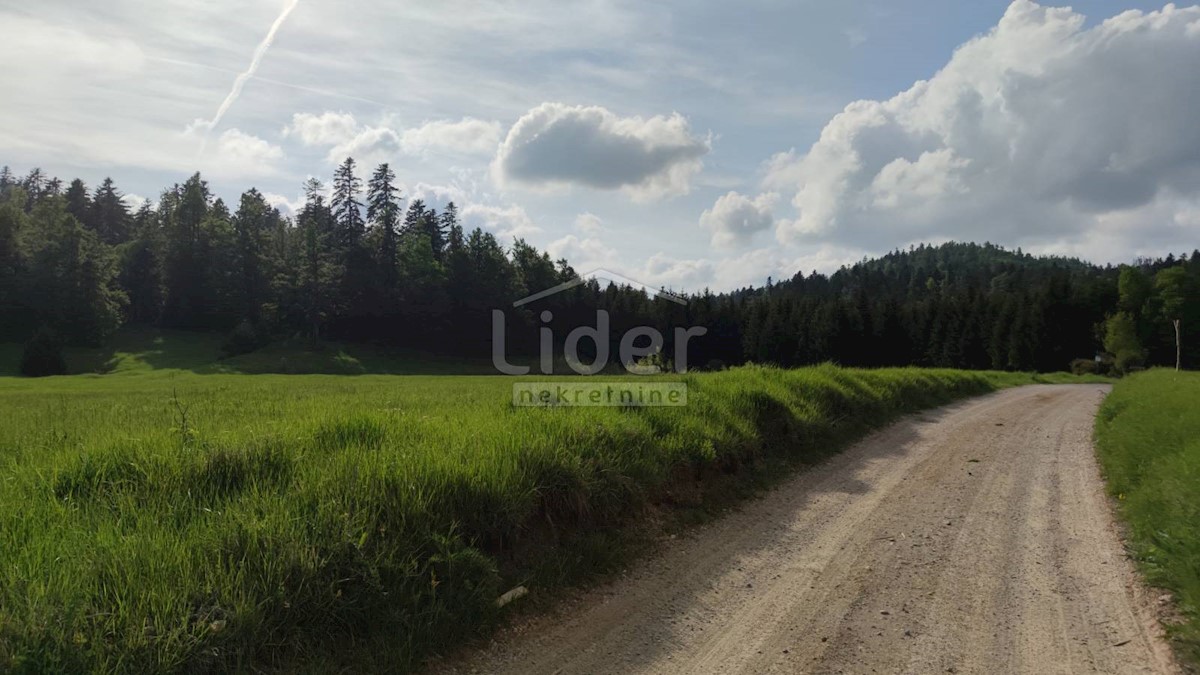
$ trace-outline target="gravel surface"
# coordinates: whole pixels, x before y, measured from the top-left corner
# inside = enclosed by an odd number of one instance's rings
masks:
[[[1154,614],[1150,593],[1139,585],[1120,541],[1090,443],[1093,418],[1107,385],[1036,386],[1013,389],[910,417],[875,434],[731,514],[664,545],[660,553],[633,566],[621,579],[580,595],[555,612],[507,629],[490,648],[440,667],[444,672],[564,673],[1178,673]]]

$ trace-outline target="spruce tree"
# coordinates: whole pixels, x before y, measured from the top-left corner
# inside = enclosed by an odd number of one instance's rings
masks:
[[[352,157],[347,157],[345,161],[335,170],[331,203],[334,221],[337,228],[337,242],[340,247],[346,248],[357,244],[361,239],[365,231],[365,223],[362,212],[362,204],[358,199],[362,186],[362,181],[354,173],[356,164]]]
[[[376,265],[380,275],[380,281],[386,291],[390,293],[395,291],[398,280],[398,243],[400,220],[399,191],[395,185],[395,174],[386,162],[378,166],[368,183],[367,205],[367,217],[377,232]]]
[[[105,178],[101,185],[97,188],[91,204],[91,216],[90,221],[82,221],[96,231],[101,240],[110,245],[115,245],[126,241],[128,233],[129,212],[123,198],[116,188],[111,178]]]

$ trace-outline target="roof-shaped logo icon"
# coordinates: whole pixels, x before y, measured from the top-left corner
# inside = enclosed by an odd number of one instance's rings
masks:
[[[604,279],[621,286],[626,286],[641,290],[655,298],[660,298],[681,305],[689,304],[684,297],[636,280],[618,273],[602,268],[597,268],[553,287],[543,290],[520,299],[513,303],[513,307],[519,307],[551,296],[586,283],[593,279]]]

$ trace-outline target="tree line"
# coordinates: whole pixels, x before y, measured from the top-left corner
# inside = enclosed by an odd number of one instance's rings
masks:
[[[608,310],[615,342],[631,327],[649,325],[670,336],[676,327],[705,326],[708,334],[690,342],[688,365],[717,367],[750,361],[795,366],[830,361],[853,366],[917,365],[1018,370],[1062,370],[1075,359],[1123,370],[1176,361],[1174,321],[1180,320],[1185,365],[1200,364],[1200,340],[1186,340],[1200,325],[1200,251],[1120,266],[1096,266],[1071,258],[1039,257],[989,244],[920,245],[847,266],[830,275],[798,273],[791,279],[719,294],[707,290],[686,295],[683,306],[631,287],[592,280],[515,310],[512,301],[578,278],[572,267],[518,238],[508,247],[482,228],[466,231],[452,202],[439,211],[418,199],[404,200],[390,165],[381,163],[364,181],[350,157],[335,170],[328,191],[317,178],[304,183],[305,203],[294,216],[284,216],[256,188],[245,191],[232,209],[196,174],[132,209],[111,178],[90,190],[79,178],[66,184],[35,169],[21,177],[0,169],[0,341],[23,341],[39,330],[70,344],[100,345],[124,324],[224,333],[227,354],[246,353],[278,339],[357,341],[429,349],[450,354],[482,357],[490,354],[492,309],[506,309],[509,350],[536,354],[541,310],[551,309],[560,341],[572,326],[595,325],[596,310]]]

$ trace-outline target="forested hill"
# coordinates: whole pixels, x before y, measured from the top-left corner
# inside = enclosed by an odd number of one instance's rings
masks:
[[[746,357],[766,361],[771,354],[794,354],[793,364],[823,357],[854,365],[924,364],[980,368],[1035,370],[1063,370],[1073,358],[1091,359],[1104,349],[1106,320],[1124,307],[1135,323],[1140,344],[1149,347],[1142,359],[1131,358],[1129,365],[1149,359],[1154,363],[1175,362],[1174,338],[1154,289],[1189,294],[1193,305],[1200,272],[1200,252],[1178,261],[1173,257],[1116,267],[1100,267],[1072,258],[1034,256],[992,245],[950,243],[939,246],[920,246],[842,268],[830,277],[798,275],[775,286],[743,294],[751,306],[745,328]],[[1127,287],[1145,290],[1120,304],[1122,280]],[[1189,324],[1195,322],[1196,305],[1183,312]],[[1180,267],[1185,273],[1160,275],[1162,269]]]
[[[162,191],[157,201],[131,209],[111,179],[92,189],[78,179],[66,184],[35,169],[22,177],[0,170],[0,341],[27,341],[36,331],[44,342],[102,345],[124,324],[223,333],[228,354],[248,352],[280,339],[362,341],[481,357],[490,354],[491,310],[576,277],[567,260],[555,260],[520,239],[507,247],[485,230],[465,231],[452,203],[439,212],[418,200],[405,201],[387,164],[377,167],[364,182],[350,158],[336,170],[329,190],[313,179],[305,185],[306,203],[294,217],[281,216],[256,189],[247,190],[232,208],[213,195],[199,174]],[[594,325],[597,308],[610,311],[615,345],[628,328],[651,324],[670,336],[676,326],[705,326],[709,334],[691,341],[690,367],[730,365],[751,361],[791,366],[829,361],[858,366],[915,365],[1056,371],[1104,352],[1118,369],[1175,362],[1174,318],[1181,320],[1185,366],[1200,366],[1200,252],[1102,267],[1070,258],[1040,257],[988,244],[953,243],[916,247],[845,267],[829,276],[815,273],[730,293],[693,293],[685,306],[594,280],[508,315],[508,350],[536,353],[540,310],[553,310],[557,341],[575,326]],[[666,340],[663,358],[674,358],[672,340]]]

